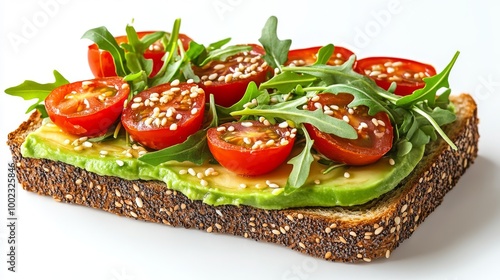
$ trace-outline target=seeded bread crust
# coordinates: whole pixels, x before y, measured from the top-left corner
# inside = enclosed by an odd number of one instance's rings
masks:
[[[389,257],[392,251],[408,238],[434,209],[441,204],[446,193],[452,189],[477,156],[479,135],[476,103],[469,94],[449,97],[456,106],[458,119],[454,124],[448,126],[444,129],[459,149],[454,152],[444,141],[440,140],[429,146],[423,160],[409,177],[394,190],[379,198],[364,205],[354,207],[302,208],[283,210],[263,210],[245,206],[211,206],[198,201],[192,201],[180,193],[168,189],[163,182],[138,180],[130,181],[110,176],[101,176],[61,162],[42,159],[24,158],[20,152],[20,147],[28,133],[36,129],[42,123],[39,114],[35,113],[15,131],[9,134],[8,141],[16,168],[17,179],[25,190],[52,197],[57,201],[82,205],[141,220],[174,226],[235,235],[250,239],[280,244],[296,251],[327,260],[342,262],[368,262],[381,257]]]

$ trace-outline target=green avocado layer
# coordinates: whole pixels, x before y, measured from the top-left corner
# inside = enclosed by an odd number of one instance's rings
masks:
[[[414,148],[409,154],[396,160],[394,165],[389,164],[391,158],[385,157],[372,165],[360,167],[343,167],[335,169],[327,174],[321,174],[325,166],[314,161],[306,185],[285,196],[284,187],[292,166],[285,164],[267,175],[255,177],[244,177],[233,174],[219,165],[206,163],[200,166],[190,163],[168,162],[155,167],[141,161],[127,153],[131,149],[123,137],[96,143],[85,143],[77,148],[73,144],[78,138],[64,133],[53,124],[47,123],[28,135],[22,147],[22,153],[24,157],[44,158],[73,165],[101,175],[114,176],[129,180],[161,180],[171,189],[179,191],[193,200],[200,200],[211,205],[248,205],[265,209],[279,209],[308,206],[349,206],[363,204],[391,190],[413,170],[423,156],[424,147]],[[347,171],[349,176],[344,176]]]

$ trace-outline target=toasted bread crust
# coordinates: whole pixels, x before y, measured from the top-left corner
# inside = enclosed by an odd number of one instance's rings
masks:
[[[425,219],[443,200],[446,193],[452,189],[477,156],[479,135],[476,103],[469,94],[450,97],[457,109],[457,121],[444,129],[459,149],[454,151],[443,140],[438,140],[427,148],[425,157],[411,175],[394,190],[374,201],[357,207],[305,208],[281,210],[264,210],[246,206],[234,206],[230,205],[214,207],[198,201],[192,201],[180,193],[168,189],[163,182],[138,180],[130,181],[110,176],[101,176],[64,163],[43,159],[24,158],[21,154],[20,147],[28,133],[36,129],[42,123],[39,114],[35,113],[15,131],[9,134],[8,141],[16,168],[17,178],[23,189],[43,195],[51,196],[57,201],[87,206],[136,219],[179,227],[191,228],[240,236],[255,240],[276,243],[315,257],[333,261],[346,262],[370,261],[377,258],[386,257],[404,240],[408,238]]]

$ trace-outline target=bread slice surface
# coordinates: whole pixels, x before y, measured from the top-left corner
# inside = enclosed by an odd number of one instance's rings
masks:
[[[477,156],[479,135],[476,103],[469,94],[463,94],[449,97],[457,109],[457,121],[444,129],[459,149],[454,152],[441,138],[427,147],[426,154],[413,173],[402,182],[396,189],[369,203],[355,207],[301,208],[281,210],[264,210],[246,206],[211,206],[198,201],[192,201],[179,192],[169,190],[162,181],[129,181],[111,176],[103,176],[60,162],[43,159],[26,158],[21,155],[20,148],[26,136],[42,124],[40,117],[36,112],[15,131],[9,134],[8,141],[16,168],[17,178],[23,189],[43,195],[50,196],[59,201],[87,206],[136,219],[179,227],[191,228],[240,236],[254,240],[277,243],[308,255],[333,261],[347,262],[368,261],[387,256],[416,230],[418,226],[442,201],[446,193],[451,190]]]

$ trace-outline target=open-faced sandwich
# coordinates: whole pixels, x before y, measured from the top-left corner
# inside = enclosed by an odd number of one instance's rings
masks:
[[[9,94],[40,100],[29,109],[38,109],[8,139],[20,184],[26,190],[50,196],[59,201],[83,205],[142,220],[241,236],[251,239],[281,244],[297,251],[327,260],[347,262],[366,261],[388,256],[436,208],[477,156],[478,124],[476,104],[469,94],[452,95],[447,78],[458,55],[439,73],[430,65],[406,59],[390,57],[374,57],[359,59],[348,49],[332,45],[290,51],[291,41],[277,39],[277,18],[270,17],[257,44],[227,46],[229,38],[204,46],[179,32],[180,20],[176,21],[171,32],[137,32],[129,24],[124,37],[113,37],[105,27],[89,30],[83,37],[95,41],[88,50],[89,63],[95,78],[71,83],[55,70],[55,83],[41,84],[29,81],[5,91]]]

